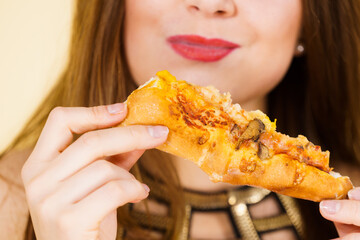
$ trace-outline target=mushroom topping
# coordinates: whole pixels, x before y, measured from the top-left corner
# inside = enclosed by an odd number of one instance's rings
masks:
[[[198,140],[198,144],[201,145],[205,144],[208,140],[209,140],[210,136],[209,132],[205,132],[205,134],[199,137]]]
[[[239,150],[241,143],[245,140],[250,140],[250,139],[256,142],[259,138],[261,133],[265,130],[265,126],[263,122],[257,118],[251,121],[250,121],[246,129],[240,137],[237,144],[235,149],[238,150]]]
[[[240,136],[240,130],[239,126],[235,123],[232,127],[230,131],[230,133],[232,136],[236,136],[236,137]]]
[[[269,150],[265,145],[260,142],[259,141],[259,146],[257,156],[258,154],[258,156],[261,160],[265,160],[271,157],[270,156]]]

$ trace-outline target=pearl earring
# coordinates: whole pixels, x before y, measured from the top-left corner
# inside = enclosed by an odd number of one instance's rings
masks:
[[[298,55],[302,55],[304,53],[305,49],[304,45],[301,43],[299,43],[296,48],[296,54]]]

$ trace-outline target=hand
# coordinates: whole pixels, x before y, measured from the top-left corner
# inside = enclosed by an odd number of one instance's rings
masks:
[[[116,216],[116,208],[130,202],[138,202],[148,196],[148,187],[139,182],[128,171],[143,153],[147,149],[155,147],[165,142],[169,130],[163,126],[136,126],[109,128],[118,124],[125,118],[127,112],[124,103],[107,106],[102,106],[91,108],[68,108],[58,107],[51,112],[37,143],[33,151],[23,167],[22,174],[27,200],[35,231],[38,240],[74,239],[81,240],[89,239],[114,240],[116,236],[117,221]],[[73,141],[73,133],[82,134],[77,140]]]
[[[360,239],[360,186],[348,192],[349,200],[328,200],[320,202],[320,211],[323,217],[334,222],[337,230],[339,234],[341,240],[351,240]]]

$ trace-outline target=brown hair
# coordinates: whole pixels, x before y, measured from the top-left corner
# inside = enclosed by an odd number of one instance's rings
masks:
[[[356,162],[360,162],[360,108],[359,89],[360,73],[359,69],[360,57],[360,29],[358,25],[360,21],[360,4],[358,0],[339,1],[317,0],[303,0],[303,27],[302,40],[306,49],[306,53],[304,57],[295,58],[287,74],[279,86],[269,94],[269,113],[272,118],[277,118],[280,130],[291,135],[302,133],[310,134],[315,133],[318,137],[317,141],[342,159]],[[63,73],[54,87],[44,100],[21,132],[2,155],[9,151],[18,147],[33,147],[44,125],[50,110],[57,106],[92,106],[124,101],[129,93],[136,87],[131,78],[126,65],[123,47],[124,0],[77,0],[74,18],[69,61]],[[178,184],[176,173],[170,161],[163,161],[165,155],[152,162],[154,168],[163,169],[157,177],[161,179],[167,179],[166,186],[171,202],[170,208],[175,218],[181,216],[181,191],[176,191]],[[121,222],[130,228],[138,224],[131,221],[125,210],[119,210],[124,212],[119,214]],[[168,237],[180,230],[174,224],[168,232]]]

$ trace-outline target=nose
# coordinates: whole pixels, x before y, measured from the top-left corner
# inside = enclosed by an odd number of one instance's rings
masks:
[[[207,16],[208,17],[230,17],[236,14],[236,8],[235,3],[231,0],[185,0],[188,10],[195,12],[201,13]]]

